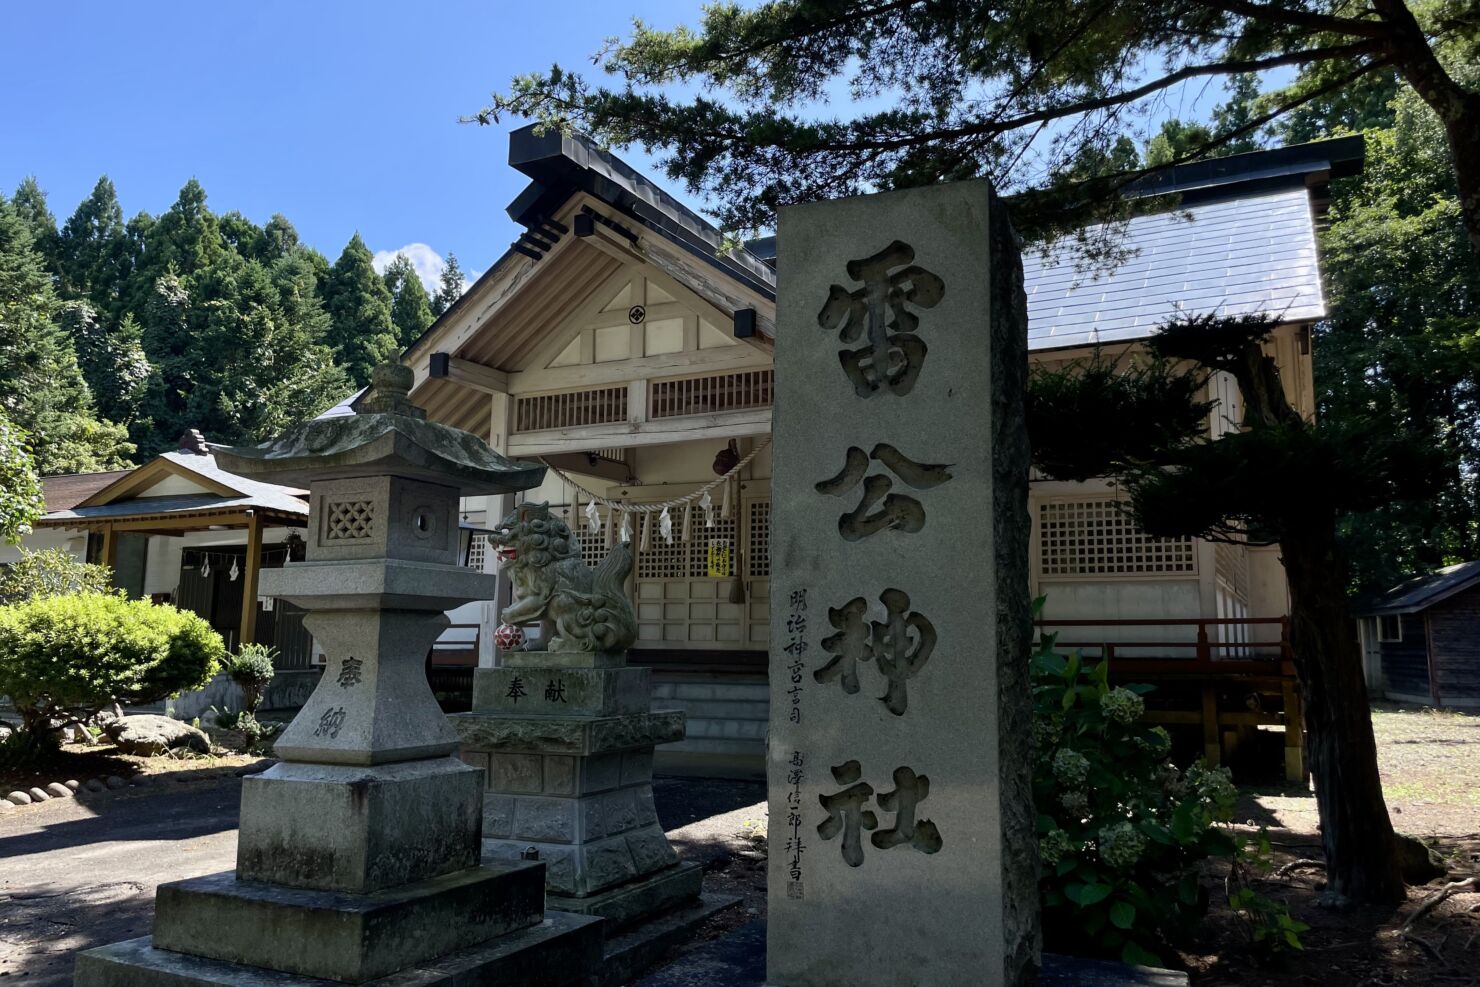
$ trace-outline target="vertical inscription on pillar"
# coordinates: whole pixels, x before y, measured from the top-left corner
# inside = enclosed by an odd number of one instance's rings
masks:
[[[997,779],[992,363],[988,186],[965,183],[785,209],[780,216],[775,438],[773,544],[771,767],[772,868],[767,981],[782,987],[819,987],[848,982],[948,985],[995,982],[987,972],[1002,969],[1001,834]],[[816,604],[821,633],[809,654],[802,600]],[[836,932],[840,928],[869,928],[869,949]],[[888,900],[888,922],[879,922],[879,902]],[[801,688],[811,684],[802,717]]]
[[[808,649],[806,637],[808,624],[807,589],[793,591],[790,597],[790,608],[787,618],[785,651],[789,657],[787,668],[790,683],[787,693],[790,703],[788,717],[793,724],[800,724],[802,716],[801,706],[805,667],[805,659]]]

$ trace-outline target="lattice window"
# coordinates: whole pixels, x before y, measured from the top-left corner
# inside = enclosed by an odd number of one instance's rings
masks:
[[[1049,576],[1127,575],[1189,573],[1195,572],[1195,557],[1192,539],[1188,537],[1156,538],[1138,530],[1120,502],[1112,499],[1096,500],[1055,500],[1042,503],[1039,508],[1041,575]]]
[[[519,396],[515,403],[515,430],[519,432],[625,422],[628,414],[627,386],[620,385],[573,392],[527,395]]]
[[[674,541],[670,544],[662,536],[657,527],[656,520],[650,534],[648,547],[638,553],[637,574],[640,579],[680,579],[688,577],[692,548],[691,544],[680,539],[679,521],[675,519]]]
[[[746,561],[748,575],[753,578],[768,578],[770,574],[770,560],[769,556],[770,534],[771,504],[769,500],[752,500],[749,504]]]
[[[468,553],[467,567],[476,571],[483,571],[488,556],[488,535],[476,532],[471,538]]]
[[[331,502],[328,506],[326,541],[366,540],[372,537],[373,517],[372,501]]]
[[[567,506],[552,509],[557,510],[571,528],[578,541],[581,557],[584,563],[594,569],[602,563],[608,553],[611,535],[606,525],[607,511],[598,505],[598,513],[604,519],[601,532],[593,532],[587,523],[584,505],[578,516],[571,515]]]
[[[771,406],[773,398],[774,370],[768,369],[736,372],[696,377],[651,381],[650,385],[649,418],[656,419]]]

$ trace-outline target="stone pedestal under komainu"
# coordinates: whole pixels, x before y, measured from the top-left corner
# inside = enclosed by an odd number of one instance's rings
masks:
[[[684,738],[684,713],[651,709],[651,669],[627,666],[626,650],[635,636],[635,618],[621,586],[631,566],[630,546],[619,542],[595,571],[581,562],[578,541],[566,523],[541,504],[525,504],[502,521],[491,538],[509,558],[515,599],[503,616],[514,623],[541,623],[548,649],[504,652],[500,667],[476,670],[472,712],[451,717],[466,761],[483,769],[486,776],[483,816],[485,854],[512,861],[533,847],[546,864],[547,901],[551,908],[608,919],[612,933],[646,943],[649,954],[665,937],[736,900],[701,894],[701,866],[681,861],[666,837],[654,807],[652,781],[654,747]],[[616,983],[615,972],[635,965],[636,944],[624,958],[608,942],[604,978]]]

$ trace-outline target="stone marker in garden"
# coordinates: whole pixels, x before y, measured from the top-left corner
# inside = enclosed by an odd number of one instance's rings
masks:
[[[263,573],[261,590],[311,611],[305,622],[327,655],[327,670],[312,697],[275,745],[283,763],[244,781],[237,871],[159,886],[153,936],[81,953],[75,978],[80,985],[320,983],[432,984],[485,982],[555,985],[583,982],[600,957],[601,936],[595,919],[544,911],[545,863],[516,859],[481,862],[482,774],[452,756],[459,744],[427,685],[423,666],[428,650],[447,624],[444,610],[491,594],[495,578],[458,565],[458,497],[523,490],[539,484],[544,467],[508,462],[469,433],[428,423],[407,397],[412,373],[399,367],[381,367],[358,415],[308,422],[265,446],[217,452],[218,463],[239,475],[308,488],[311,504],[307,559]]]
[[[1027,445],[1022,412],[1026,373],[1025,308],[1018,253],[1004,210],[986,182],[963,183],[786,208],[780,212],[773,501],[772,653],[770,669],[768,982],[779,987],[830,987],[843,984],[1014,985],[1029,982],[1038,967],[1037,857],[1029,766]]]

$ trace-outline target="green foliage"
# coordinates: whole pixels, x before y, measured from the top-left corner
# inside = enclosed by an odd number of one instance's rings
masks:
[[[30,227],[9,202],[0,197],[0,410],[28,433],[38,470],[43,475],[64,472],[89,472],[121,466],[133,448],[127,443],[125,430],[96,416],[90,391],[79,368],[72,343],[59,327],[57,298],[42,256],[35,248]]]
[[[46,195],[34,176],[28,176],[18,185],[11,202],[17,213],[29,228],[35,248],[49,266],[54,264],[58,248],[58,232],[55,219],[48,206]]]
[[[440,276],[438,289],[431,301],[430,307],[434,316],[439,317],[461,297],[464,289],[464,276],[456,256],[449,251],[446,264]]]
[[[279,654],[276,648],[256,643],[240,646],[236,654],[228,658],[223,668],[227,675],[243,692],[246,713],[255,714],[260,704],[265,690],[273,679],[275,672],[275,661]]]
[[[384,274],[384,281],[393,298],[391,316],[396,330],[398,345],[404,349],[421,336],[434,320],[429,297],[411,261],[403,254],[397,254],[388,266]]]
[[[347,245],[330,273],[326,290],[326,305],[332,324],[328,341],[333,348],[337,360],[357,386],[367,384],[373,367],[393,358],[397,350],[396,332],[391,320],[391,295],[384,282],[374,271],[371,254],[357,232]]]
[[[126,279],[131,272],[135,244],[130,241],[114,186],[106,175],[98,180],[89,196],[77,208],[60,231],[56,272],[63,296],[70,300],[87,300],[93,309],[111,317],[117,317],[126,289]]]
[[[0,408],[0,540],[15,543],[30,532],[32,523],[45,511],[42,488],[24,432],[11,422]],[[6,571],[0,571],[0,580],[5,579]]]
[[[330,344],[332,324],[324,303],[330,268],[322,256],[301,244],[290,222],[277,214],[262,228],[238,212],[215,216],[199,183],[191,179],[170,209],[156,219],[143,212],[125,223],[113,184],[104,176],[58,232],[35,181],[23,182],[16,195],[14,235],[0,215],[0,402],[31,436],[42,474],[123,467],[136,446],[142,458],[171,449],[178,434],[196,427],[215,442],[256,443],[336,402],[352,387]],[[346,338],[360,331],[358,322],[343,333]]]
[[[0,570],[0,606],[44,598],[77,593],[112,593],[110,571],[107,567],[82,561],[62,549],[31,551],[21,548],[21,559]]]
[[[251,710],[234,710],[212,706],[211,711],[214,715],[214,724],[218,729],[240,732],[245,738],[247,751],[259,751],[270,745],[266,743],[285,728],[281,723],[260,721]]]
[[[61,726],[85,720],[113,702],[129,705],[153,703],[187,689],[200,688],[214,675],[225,655],[224,642],[206,621],[192,613],[106,593],[84,592],[35,599],[0,607],[0,694],[6,694],[22,716],[22,727],[36,746],[47,742]]]
[[[1346,90],[1395,71],[1428,78],[1427,94],[1455,117],[1480,115],[1475,89],[1436,72],[1435,54],[1456,65],[1474,63],[1474,19],[1450,4],[1346,6],[1319,2],[1276,4],[1039,2],[919,3],[866,0],[725,0],[705,5],[697,26],[663,30],[638,20],[628,38],[612,41],[591,59],[605,79],[554,67],[517,77],[473,119],[489,124],[507,114],[594,135],[601,143],[663,151],[667,173],[711,201],[723,227],[734,232],[770,228],[780,204],[989,176],[1003,193],[1050,191],[1014,201],[1014,225],[1033,239],[1040,230],[1080,225],[1088,215],[1116,215],[1120,191],[1139,169],[1105,182],[1102,166],[1123,135],[1141,135],[1179,95],[1222,76],[1233,95],[1208,126],[1180,123],[1154,140],[1153,160],[1162,165],[1250,148],[1267,125],[1305,106],[1336,105]],[[1296,85],[1259,97],[1253,80],[1264,73],[1297,64],[1316,67]],[[1083,188],[1059,180],[1086,171],[1093,177]],[[1480,228],[1480,201],[1469,210],[1471,229]],[[1456,141],[1477,130],[1473,123],[1453,130]]]
[[[1388,126],[1366,134],[1367,161],[1363,174],[1335,186],[1330,227],[1321,237],[1332,315],[1317,326],[1313,350],[1321,421],[1358,421],[1379,409],[1408,432],[1425,434],[1437,460],[1431,468],[1437,488],[1427,497],[1375,505],[1370,513],[1344,516],[1340,530],[1343,548],[1353,561],[1352,584],[1356,591],[1383,589],[1415,573],[1480,556],[1480,265],[1470,252],[1443,125],[1410,89],[1393,86],[1387,107]]]
[[[1166,730],[1143,723],[1145,686],[1109,687],[1107,662],[1087,665],[1078,654],[1066,657],[1054,653],[1052,636],[1044,636],[1031,662],[1035,713],[1034,791],[1041,860],[1040,882],[1045,932],[1050,948],[1092,952],[1132,963],[1163,965],[1164,948],[1187,937],[1207,909],[1207,893],[1199,881],[1199,865],[1212,858],[1226,859],[1243,878],[1230,905],[1261,931],[1271,922],[1290,931],[1276,941],[1260,936],[1261,946],[1299,948],[1298,934],[1304,927],[1290,919],[1282,907],[1254,891],[1245,877],[1256,859],[1232,824],[1237,794],[1225,769],[1195,765],[1183,773],[1168,758],[1172,744]]]
[[[1213,405],[1202,397],[1207,373],[1177,368],[1167,362],[1112,358],[1098,352],[1093,357],[1061,366],[1038,366],[1033,369],[1025,406],[1034,463],[1056,478],[1079,480],[1122,472],[1129,463],[1158,462],[1168,449],[1178,448],[1204,435]]]

